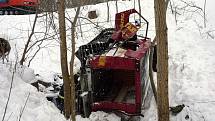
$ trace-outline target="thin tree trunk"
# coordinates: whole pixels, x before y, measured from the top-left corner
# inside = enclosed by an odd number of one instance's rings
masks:
[[[157,96],[158,114],[158,121],[169,121],[169,108],[168,89],[168,43],[167,34],[166,15],[166,7],[165,0],[154,0],[155,7],[155,22],[156,30],[157,48],[157,65],[158,69],[157,76]]]
[[[107,22],[111,21],[110,20],[110,10],[108,0],[107,2]]]
[[[135,10],[136,8],[136,0],[133,1],[134,7]],[[134,15],[134,21],[136,19]]]
[[[139,12],[141,16],[141,0],[138,0]],[[139,15],[140,25],[141,23],[141,17]]]
[[[80,33],[82,38],[83,38],[83,34],[81,21],[79,17],[78,20],[80,28]]]
[[[12,89],[14,80],[14,78],[17,66],[17,60],[16,63],[15,63],[13,71],[10,85],[9,92],[7,100],[6,105],[4,109],[4,111],[2,121],[4,121],[6,114],[7,114],[8,106],[11,96]]]
[[[64,108],[65,116],[68,120],[70,118],[71,110],[71,92],[70,86],[71,82],[70,81],[68,67],[67,54],[67,50],[66,35],[65,18],[65,0],[59,0],[58,5],[59,24],[60,34],[60,51],[61,63],[61,67],[62,73],[64,84]]]
[[[204,26],[206,29],[206,0],[204,2],[204,12],[203,10],[204,14]]]
[[[72,121],[73,121],[77,120],[75,118],[75,89],[74,76],[73,67],[74,67],[75,51],[75,37],[76,25],[79,13],[80,13],[80,7],[77,8],[79,9],[77,9],[75,17],[72,23],[71,33],[72,39],[72,53],[70,63],[70,71],[71,87],[71,117]]]
[[[116,7],[116,13],[118,13],[118,0],[116,0],[116,5],[115,3]]]

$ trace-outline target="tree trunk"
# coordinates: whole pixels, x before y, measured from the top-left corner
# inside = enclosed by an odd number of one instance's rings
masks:
[[[141,16],[141,0],[138,0],[139,12]],[[139,15],[140,24],[141,26],[141,17]]]
[[[166,7],[165,0],[154,0],[155,7],[155,22],[156,30],[157,48],[157,61],[158,61],[157,65],[158,69],[157,76],[157,96],[158,114],[158,121],[169,121],[169,109],[168,90],[168,43],[167,34],[166,15]]]
[[[58,5],[59,24],[60,34],[60,51],[61,63],[61,67],[62,73],[64,84],[64,108],[65,116],[68,120],[70,118],[71,110],[71,92],[70,86],[71,82],[70,81],[68,68],[67,55],[67,51],[66,36],[65,19],[65,0],[59,0]]]
[[[110,20],[110,13],[109,2],[107,0],[107,22],[111,21]]]
[[[206,0],[204,2],[204,7],[203,11],[204,15],[204,26],[206,29]]]
[[[116,4],[115,2],[116,8],[116,13],[118,13],[118,0],[116,0]]]
[[[80,13],[80,8],[79,6],[76,12],[76,14],[71,26],[71,31],[72,41],[71,39],[72,43],[71,41],[72,45],[72,53],[70,63],[70,70],[71,86],[71,117],[72,121],[76,121],[75,116],[75,111],[76,113],[75,108],[75,90],[74,75],[73,68],[74,64],[75,54],[75,37],[76,25],[79,13]]]

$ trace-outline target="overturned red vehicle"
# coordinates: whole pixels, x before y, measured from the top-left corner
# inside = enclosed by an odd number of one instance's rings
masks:
[[[0,0],[0,15],[18,15],[33,14],[36,12],[36,8],[38,4],[38,0]]]
[[[148,70],[148,61],[150,44],[150,40],[147,36],[148,26],[148,21],[138,13],[135,9],[132,9],[116,14],[115,29],[106,29],[101,32],[98,36],[89,43],[85,45],[80,46],[79,50],[76,52],[76,56],[81,60],[80,88],[81,96],[76,97],[78,100],[77,111],[88,117],[91,111],[96,111],[100,110],[105,111],[112,111],[121,112],[128,115],[141,115],[141,107],[144,102],[146,96],[149,83]],[[139,19],[134,20],[133,13]],[[139,31],[145,35],[138,35],[138,31]]]

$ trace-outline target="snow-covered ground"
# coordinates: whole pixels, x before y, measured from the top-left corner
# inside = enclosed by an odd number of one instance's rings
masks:
[[[169,48],[169,86],[170,106],[174,106],[180,104],[184,104],[186,105],[183,111],[176,116],[171,116],[171,121],[213,121],[215,118],[215,88],[214,90],[215,82],[215,58],[214,53],[215,49],[214,30],[215,24],[213,23],[214,19],[214,13],[213,0],[209,0],[206,7],[207,15],[207,27],[204,28],[202,18],[195,14],[188,14],[184,13],[177,18],[177,25],[175,22],[174,16],[169,9],[167,16]],[[15,74],[11,95],[5,120],[13,121],[18,120],[25,104],[26,99],[27,101],[26,106],[21,117],[21,121],[63,121],[65,120],[53,103],[47,101],[44,94],[37,92],[36,89],[28,83],[35,80],[33,70],[27,68],[23,68],[27,70],[24,74],[21,68]],[[31,25],[28,21],[33,21],[35,15],[28,15],[26,16],[0,16],[0,37],[5,37],[9,39],[12,46],[12,51],[10,55],[10,60],[14,61],[17,56],[17,53],[20,59],[24,43],[26,41],[31,29]],[[51,47],[41,50],[33,61],[30,67],[37,73],[41,74],[47,81],[52,81],[51,77],[56,73],[61,73],[60,69],[59,48],[57,40],[54,40],[49,43]],[[4,107],[5,108],[13,73],[13,65],[9,64],[0,64],[0,114],[3,118]],[[87,17],[86,11],[96,9],[99,13],[99,18],[91,21],[105,27],[114,27],[114,22],[106,23],[107,16],[106,11],[106,3],[96,5],[86,6],[82,9],[81,16]],[[155,36],[154,19],[154,8],[152,0],[143,0],[141,5],[143,16],[150,22],[149,33],[149,37],[153,38]],[[95,25],[82,25],[83,37],[78,33],[77,47],[91,40],[99,31],[95,29]],[[97,112],[91,114],[90,118],[84,118],[77,116],[77,121],[102,121],[106,120],[111,121],[120,121],[120,118],[113,114],[109,114],[102,112]],[[146,118],[142,118],[142,121],[157,121],[155,101],[151,97],[150,107],[142,111]],[[119,12],[134,7],[133,1],[119,1]],[[36,28],[36,32],[44,31],[45,22],[43,22],[44,18],[40,18]],[[114,2],[110,2],[110,6],[111,20],[113,20],[116,12]],[[204,0],[199,1],[195,0],[200,7],[203,7]],[[72,10],[68,10],[68,12],[72,17]],[[38,33],[36,37],[41,37],[42,33]],[[76,61],[76,70],[78,67],[78,61]],[[54,31],[50,29],[50,33],[54,33]],[[184,119],[188,115],[190,119]],[[86,23],[87,21],[82,20],[81,22]],[[103,23],[98,23],[99,21],[105,22]],[[37,38],[34,36],[33,41]],[[136,4],[136,9],[139,9]],[[78,26],[78,32],[80,29]]]
[[[15,68],[12,64],[8,63],[9,64],[0,64],[0,84],[1,82],[0,89],[0,108],[1,120],[3,120],[3,114],[5,113],[4,121],[14,121],[18,120],[27,121],[65,121],[64,117],[58,110],[53,103],[49,102],[45,97],[44,93],[39,93],[36,88],[30,85],[29,83],[35,81],[34,75],[34,71],[28,68],[24,67],[17,67],[17,71]],[[10,88],[11,86],[11,93],[10,98],[7,97],[9,97]],[[9,101],[7,107],[6,106],[8,99],[10,100]]]
[[[215,50],[213,47],[215,43],[214,39],[209,38],[207,39],[203,37],[199,34],[198,28],[193,27],[191,22],[188,21],[188,24],[180,30],[176,30],[169,33],[170,39],[169,43],[170,73],[170,99],[171,105],[182,104],[182,103],[186,105],[185,110],[178,117],[173,119],[179,121],[184,120],[185,115],[187,114],[190,116],[190,120],[205,121],[213,121],[215,117],[211,114],[214,114],[215,102],[215,95],[213,87],[215,84],[214,79],[215,75],[214,64],[214,59],[215,59],[213,51]]]

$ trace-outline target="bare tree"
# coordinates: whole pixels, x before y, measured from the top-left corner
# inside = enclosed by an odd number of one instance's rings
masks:
[[[29,36],[26,43],[23,51],[22,56],[19,63],[21,64],[19,65],[24,65],[24,63],[28,60],[29,60],[28,63],[28,67],[29,67],[32,61],[41,49],[45,47],[42,47],[42,45],[44,41],[49,39],[53,37],[54,36],[56,35],[47,36],[48,34],[48,30],[49,26],[45,25],[45,30],[43,33],[42,31],[40,32],[35,32],[36,24],[38,20],[38,18],[42,17],[40,18],[46,17],[47,19],[47,15],[43,16],[42,14],[42,16],[38,16],[38,12],[36,12],[33,24],[30,35]],[[39,38],[35,35],[38,33],[41,35],[42,33],[44,34],[43,38],[37,39]],[[33,36],[34,36],[36,40],[33,41]],[[35,48],[36,46],[37,48],[37,49]],[[31,55],[33,56],[30,56]]]
[[[24,104],[23,109],[22,107],[19,115],[19,121],[21,121],[21,118],[25,109],[30,96],[30,92],[29,92]]]
[[[77,9],[76,14],[73,21],[71,27],[72,25],[71,29],[71,33],[72,41],[71,39],[72,47],[72,53],[70,63],[70,72],[71,88],[71,112],[72,110],[71,114],[71,117],[72,121],[75,121],[75,88],[74,75],[73,68],[74,70],[73,66],[74,68],[75,51],[75,37],[76,25],[79,13],[80,13],[80,5]]]
[[[174,15],[175,15],[175,16],[176,25],[178,20],[177,19],[179,15],[189,16],[193,17],[193,15],[197,15],[198,17],[200,16],[203,20],[203,22],[198,19],[198,25],[201,22],[202,22],[201,25],[202,23],[205,28],[206,26],[207,19],[206,16],[206,0],[204,2],[204,7],[201,7],[196,4],[196,3],[191,0],[180,0],[176,2],[174,2],[174,0],[170,0],[166,1],[167,2],[169,1],[170,3],[171,10]]]
[[[59,0],[58,3],[58,10],[59,22],[60,38],[60,50],[61,66],[62,73],[64,84],[64,108],[65,116],[68,120],[70,118],[71,110],[71,103],[70,99],[71,99],[70,79],[68,67],[67,54],[67,48],[66,35],[65,18],[65,0]]]
[[[23,65],[26,59],[27,50],[31,41],[32,37],[34,34],[35,29],[38,16],[38,13],[36,12],[34,20],[32,29],[27,41],[24,48],[22,56],[20,61],[20,65]]]
[[[107,0],[107,22],[111,21],[110,20],[110,11],[109,2]]]
[[[114,1],[117,3],[115,3],[116,7],[116,13],[118,13],[118,0]]]
[[[158,64],[157,65],[158,69],[157,76],[157,96],[158,114],[158,121],[169,121],[169,108],[168,89],[168,41],[167,34],[166,15],[166,7],[165,0],[154,0],[155,10],[155,24],[156,30],[157,48],[157,60]]]
[[[80,31],[81,37],[83,38],[82,26],[80,18],[78,18],[78,20]]]
[[[60,44],[61,62],[61,67],[64,83],[64,104],[65,116],[68,120],[69,117],[72,121],[75,121],[75,91],[74,74],[73,70],[75,55],[75,37],[76,25],[80,11],[80,7],[82,2],[80,3],[79,7],[78,7],[73,21],[70,20],[71,19],[66,19],[69,20],[71,22],[71,34],[72,40],[71,38],[72,48],[72,53],[70,63],[70,68],[68,67],[67,54],[66,34],[65,19],[65,2],[64,0],[60,0],[58,4],[59,23],[60,35]],[[69,72],[68,70],[70,70],[70,74]]]
[[[141,15],[141,0],[138,0],[139,12]],[[141,17],[138,19],[141,20]],[[140,20],[140,22],[141,22],[141,21]]]
[[[204,26],[206,29],[206,0],[204,2],[204,11],[203,9],[204,17]]]
[[[2,121],[4,121],[5,117],[6,113],[7,115],[7,110],[8,106],[11,96],[12,89],[13,85],[14,79],[15,74],[17,65],[17,60],[14,66],[14,68],[12,74],[10,86],[9,91],[8,97],[5,108],[4,107],[4,111]]]

